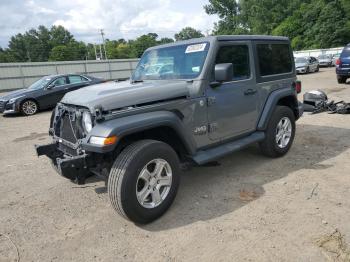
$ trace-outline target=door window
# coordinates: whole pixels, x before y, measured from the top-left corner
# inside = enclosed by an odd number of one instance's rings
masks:
[[[88,81],[87,79],[82,77],[78,75],[70,75],[72,76],[68,76],[70,84],[75,84],[84,82]]]
[[[283,74],[292,72],[292,61],[290,49],[288,44],[257,44],[257,51],[259,62],[260,76],[268,76],[272,75]]]
[[[66,77],[61,77],[57,79],[53,82],[54,87],[58,87],[59,86],[65,85],[67,84]]]
[[[249,49],[247,45],[234,45],[230,46],[221,46],[216,57],[216,59],[215,64],[226,63],[232,63],[233,65],[233,81],[241,80],[250,78],[250,72],[249,53]]]

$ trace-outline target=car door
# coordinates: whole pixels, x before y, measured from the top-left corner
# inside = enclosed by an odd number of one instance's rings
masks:
[[[40,104],[42,108],[47,108],[55,106],[62,98],[66,92],[68,87],[68,80],[66,76],[62,76],[53,80],[45,89],[40,99]]]
[[[255,130],[256,123],[258,116],[257,100],[258,93],[256,87],[256,80],[253,76],[253,68],[254,62],[252,54],[252,46],[249,41],[245,42],[229,42],[221,43],[218,49],[213,70],[214,71],[215,64],[226,63],[233,63],[233,81],[225,82],[216,87],[209,86],[207,90],[208,108],[209,138],[212,140],[219,140],[241,135]]]
[[[311,57],[312,72],[315,72],[317,69],[318,65],[318,61],[315,57]]]

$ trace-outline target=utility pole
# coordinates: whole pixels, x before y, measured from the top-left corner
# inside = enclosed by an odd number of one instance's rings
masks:
[[[104,34],[105,36],[104,31],[104,29],[100,29],[100,31],[103,43],[104,48],[104,52],[105,58],[107,61],[108,59],[106,51],[106,48]]]
[[[100,53],[100,60],[103,60],[102,47],[102,45],[99,45]]]
[[[98,60],[97,57],[96,44],[93,44],[95,53],[95,59]]]

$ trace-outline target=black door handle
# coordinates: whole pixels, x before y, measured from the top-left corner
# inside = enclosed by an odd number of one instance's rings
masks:
[[[244,94],[245,95],[253,95],[258,91],[255,89],[249,89],[245,91]]]

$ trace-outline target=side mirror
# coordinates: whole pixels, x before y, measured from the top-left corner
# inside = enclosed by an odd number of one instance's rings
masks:
[[[231,63],[223,63],[221,64],[216,64],[215,67],[215,82],[213,86],[217,86],[224,82],[232,81],[233,77],[233,64]]]
[[[56,85],[53,83],[52,83],[45,88],[49,90],[51,89]]]

